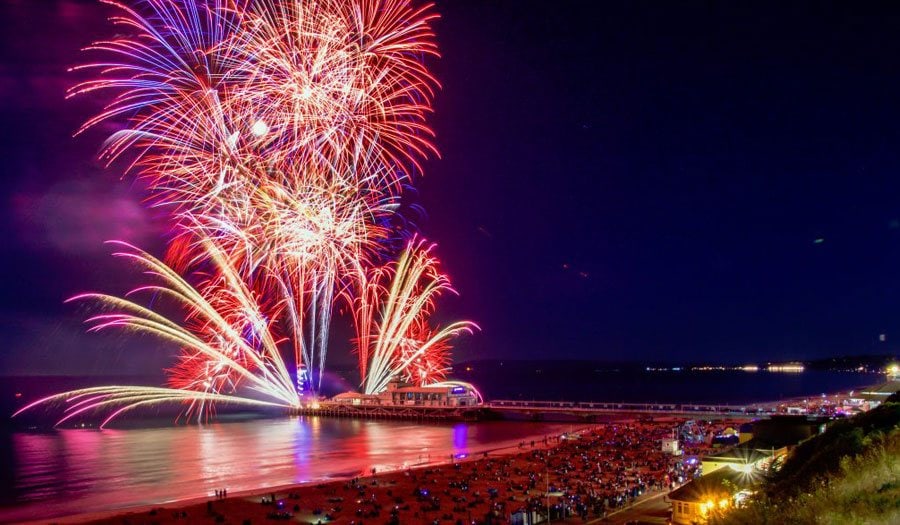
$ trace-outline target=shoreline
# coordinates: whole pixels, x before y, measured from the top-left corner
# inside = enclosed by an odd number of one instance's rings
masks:
[[[596,425],[583,425],[565,432],[537,436],[533,445],[523,438],[500,446],[482,447],[461,460],[445,461],[370,475],[231,493],[224,499],[206,497],[165,505],[150,505],[113,512],[88,513],[42,522],[67,523],[174,525],[185,523],[238,523],[249,524],[279,520],[311,524],[328,523],[348,525],[366,523],[437,523],[502,522],[518,512],[541,512],[552,507],[555,521],[574,523],[591,516],[591,523],[615,514],[652,495],[664,494],[689,478],[697,463],[682,466],[682,459],[660,450],[659,441],[681,417],[651,422],[623,418]],[[685,451],[698,458],[713,450],[707,444]],[[726,417],[707,427],[721,430],[735,423]],[[566,519],[559,512],[567,509]]]
[[[518,454],[525,451],[519,447],[519,442],[535,440],[535,447],[527,450],[544,450],[552,448],[559,444],[543,443],[545,438],[555,437],[572,434],[581,434],[602,423],[590,425],[582,425],[562,434],[534,434],[514,440],[506,440],[467,451],[462,457],[455,455],[452,460],[447,456],[440,455],[442,459],[426,460],[412,464],[394,466],[390,469],[377,471],[374,476],[364,470],[351,475],[346,474],[298,483],[292,483],[229,492],[226,500],[219,500],[214,495],[198,496],[158,503],[127,506],[115,509],[93,511],[58,516],[20,522],[24,525],[50,524],[61,524],[107,523],[107,520],[113,520],[117,523],[130,518],[147,518],[149,512],[156,510],[164,513],[185,509],[204,504],[210,501],[223,501],[265,497],[273,493],[279,493],[308,490],[323,486],[341,485],[353,479],[372,480],[408,472],[415,472],[433,468],[478,462],[487,458],[499,458]],[[614,421],[629,422],[634,418],[621,418]],[[556,427],[567,426],[559,424],[551,424]]]
[[[173,510],[199,506],[209,501],[222,501],[253,498],[259,498],[270,494],[296,490],[307,491],[323,485],[330,486],[339,485],[355,478],[372,479],[364,470],[353,474],[343,473],[298,483],[290,483],[273,486],[252,488],[229,493],[227,500],[216,500],[214,495],[196,496],[159,503],[151,503],[120,507],[115,509],[91,511],[74,514],[63,514],[35,520],[28,519],[22,523],[74,523],[105,522],[114,518],[118,524],[123,519],[130,517],[138,518],[147,516],[150,511],[162,509],[164,514]],[[403,472],[413,472],[460,463],[478,462],[488,456],[495,458],[515,455],[523,451],[518,445],[522,440],[529,441],[533,438],[541,444],[536,449],[552,448],[557,445],[543,445],[543,439],[547,434],[534,434],[521,439],[511,439],[485,445],[466,451],[464,457],[450,458],[442,454],[440,459],[424,459],[420,461],[393,465],[388,469],[378,471],[374,479]],[[572,431],[563,433],[581,433],[605,424],[618,422],[633,423],[638,420],[640,414],[612,416],[605,421],[592,424],[577,423],[569,424],[560,423],[554,424],[548,422],[548,427],[554,427],[553,435],[559,435],[561,427],[571,427]],[[671,419],[684,418],[683,414],[660,413],[652,418],[658,422],[664,422]],[[793,400],[799,401],[804,398],[790,398],[764,403],[771,406],[783,405]],[[844,390],[839,392],[828,394],[828,397],[847,395],[851,390]],[[866,388],[874,388],[891,383],[891,381],[882,381]],[[767,417],[772,414],[760,414],[759,417]],[[722,414],[721,418],[728,418],[729,414]]]

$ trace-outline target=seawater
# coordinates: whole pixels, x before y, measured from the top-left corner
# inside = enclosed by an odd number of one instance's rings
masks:
[[[885,381],[881,374],[811,370],[800,373],[748,372],[732,370],[693,371],[689,370],[648,371],[644,370],[599,368],[585,363],[561,361],[531,365],[513,362],[504,364],[494,363],[489,366],[473,365],[471,370],[454,370],[455,376],[478,385],[485,397],[492,399],[614,402],[652,403],[659,402],[679,403],[744,404],[816,395],[854,389]]]
[[[447,460],[451,456],[517,445],[519,441],[572,430],[572,425],[513,422],[423,424],[412,422],[227,414],[213,424],[173,424],[174,412],[135,414],[109,429],[48,429],[51,415],[38,411],[23,419],[0,418],[8,423],[0,432],[0,522],[13,522],[163,503],[206,496],[224,487],[229,493],[354,476],[375,469],[383,471]],[[552,371],[545,368],[474,369],[460,375],[476,383],[489,398],[590,401],[748,403],[846,390],[876,383],[881,379],[878,375],[816,371],[793,374],[730,372],[661,372],[598,370],[561,364]],[[0,411],[7,415],[25,402],[53,392],[99,383],[156,384],[158,380],[94,378],[28,378],[2,381]]]
[[[523,439],[558,433],[571,429],[570,425],[500,422],[429,424],[395,421],[352,420],[314,417],[282,417],[210,424],[120,429],[67,429],[44,432],[14,431],[6,435],[9,453],[5,463],[6,474],[0,521],[19,521],[169,502],[211,495],[216,489],[227,488],[229,493],[371,473],[372,467],[381,472],[448,460],[450,455],[458,456],[515,446]]]

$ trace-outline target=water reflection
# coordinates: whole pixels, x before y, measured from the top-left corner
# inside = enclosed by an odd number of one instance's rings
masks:
[[[15,432],[10,437],[12,466],[0,489],[7,496],[0,510],[0,522],[44,518],[87,511],[105,510],[205,496],[222,487],[232,492],[368,473],[373,466],[381,472],[445,459],[451,454],[470,453],[505,446],[513,446],[524,438],[569,430],[569,426],[494,422],[471,424],[424,425],[410,422],[367,421],[301,417],[189,426],[119,430],[63,430],[47,433]]]

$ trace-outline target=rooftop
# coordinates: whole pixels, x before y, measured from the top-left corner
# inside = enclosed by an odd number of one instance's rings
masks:
[[[743,464],[754,464],[773,455],[771,451],[764,448],[760,449],[753,447],[747,447],[745,442],[745,444],[732,448],[721,453],[707,455],[703,460],[720,461],[725,461]],[[752,440],[747,442],[751,443]]]
[[[754,485],[755,481],[752,475],[734,470],[730,468],[721,468],[698,478],[669,493],[668,498],[672,500],[691,502],[701,502],[709,500],[718,500],[724,497],[729,497],[739,491]]]

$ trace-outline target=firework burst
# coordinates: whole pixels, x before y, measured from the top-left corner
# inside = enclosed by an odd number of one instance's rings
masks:
[[[433,247],[420,240],[413,240],[403,252],[396,263],[374,272],[358,296],[356,308],[357,352],[361,362],[363,393],[368,394],[381,393],[393,379],[407,378],[418,385],[444,379],[448,362],[447,353],[449,349],[448,339],[462,333],[470,333],[478,326],[468,321],[455,322],[439,329],[429,329],[427,322],[434,309],[436,299],[445,293],[455,293],[448,278],[440,272],[438,262],[432,253]]]
[[[171,388],[124,386],[83,389],[52,396],[23,408],[19,412],[41,403],[64,399],[77,402],[68,406],[60,424],[85,411],[115,408],[114,416],[137,407],[174,401],[188,403],[187,415],[195,414],[199,418],[208,414],[213,402],[224,401],[245,405],[299,407],[299,398],[272,333],[266,315],[261,311],[256,297],[241,281],[226,259],[211,245],[207,246],[209,259],[215,267],[216,277],[203,283],[200,291],[160,260],[126,243],[113,243],[122,249],[113,255],[131,261],[158,282],[134,289],[123,298],[99,293],[80,294],[68,301],[87,301],[102,308],[104,312],[88,317],[91,332],[115,328],[149,334],[181,346],[182,352],[177,364],[169,371]],[[147,294],[171,300],[184,311],[184,319],[178,322],[126,297]],[[239,395],[242,389],[265,397],[261,400]]]
[[[408,245],[395,263],[382,264],[397,234],[389,225],[422,159],[437,155],[426,121],[438,83],[425,66],[424,59],[438,56],[431,25],[436,16],[429,5],[415,9],[409,0],[146,0],[133,4],[102,0],[119,11],[112,21],[124,35],[86,48],[101,59],[77,68],[95,77],[70,89],[69,96],[111,92],[110,104],[79,128],[78,133],[108,121],[123,126],[105,141],[100,157],[110,164],[119,160],[148,181],[152,203],[170,211],[174,230],[166,263],[126,244],[116,255],[133,261],[159,282],[138,288],[124,298],[88,293],[74,299],[93,301],[107,310],[89,319],[93,331],[116,327],[152,334],[180,345],[182,354],[168,371],[169,388],[111,387],[79,390],[40,400],[37,404],[64,400],[69,405],[62,422],[93,409],[121,414],[138,407],[176,401],[188,404],[187,415],[201,417],[220,402],[298,407],[301,398],[294,385],[303,366],[312,374],[308,386],[314,395],[321,388],[334,306],[341,299],[352,305],[360,372],[366,393],[379,392],[394,377],[422,384],[444,379],[449,361],[449,338],[476,327],[465,321],[434,329],[429,323],[437,296],[452,290],[429,247],[419,240]],[[172,299],[185,313],[183,320],[174,321],[130,299],[141,292]],[[284,358],[279,346],[291,347],[292,358]]]
[[[87,121],[79,132],[109,120],[125,120],[127,126],[108,138],[101,156],[111,162],[130,150],[138,151],[132,162],[149,180],[159,202],[198,212],[211,203],[224,187],[258,184],[273,169],[285,176],[315,179],[334,176],[333,166],[355,166],[340,173],[352,185],[379,192],[399,190],[398,182],[418,166],[419,160],[437,152],[430,140],[432,133],[425,123],[437,83],[424,66],[423,56],[438,56],[430,23],[436,16],[428,6],[415,10],[407,0],[200,2],[193,0],[148,0],[143,13],[122,3],[106,1],[122,12],[111,20],[134,36],[93,43],[87,50],[102,53],[105,59],[76,68],[96,73],[97,77],[71,88],[69,97],[106,90],[116,95],[104,111]],[[368,166],[358,166],[359,158],[368,158]]]
[[[219,52],[231,66],[227,79],[237,87],[231,94],[234,114],[242,114],[268,131],[265,148],[269,157],[307,166],[339,164],[359,150],[372,152],[376,164],[391,167],[373,181],[380,188],[397,188],[395,183],[424,157],[438,153],[430,140],[433,134],[425,124],[437,83],[420,58],[426,55],[438,56],[430,23],[437,15],[430,12],[430,6],[415,10],[407,0],[355,1],[328,0],[315,2],[291,1],[278,3],[261,1],[242,13],[241,25],[244,29],[223,42]]]

